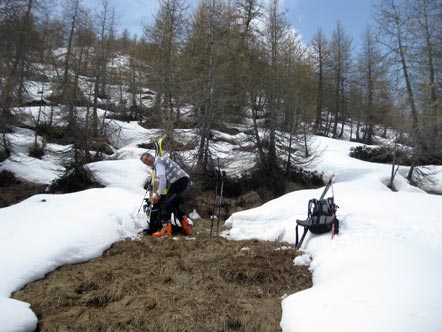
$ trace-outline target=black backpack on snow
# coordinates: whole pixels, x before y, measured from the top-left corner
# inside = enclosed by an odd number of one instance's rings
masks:
[[[296,220],[296,247],[298,250],[301,246],[308,231],[314,234],[324,234],[322,233],[332,232],[332,237],[339,232],[339,221],[336,217],[336,212],[338,207],[334,202],[334,197],[324,198],[328,190],[332,185],[332,180],[334,176],[332,176],[328,182],[319,200],[317,199],[311,199],[308,203],[308,215],[306,220]],[[304,231],[300,241],[298,241],[298,226],[304,227]]]

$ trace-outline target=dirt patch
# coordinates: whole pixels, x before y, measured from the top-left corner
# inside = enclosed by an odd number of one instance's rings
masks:
[[[39,318],[38,331],[208,331],[280,331],[279,323],[281,318],[281,300],[283,296],[311,287],[311,274],[305,266],[294,266],[293,261],[298,252],[292,247],[282,249],[283,243],[255,241],[229,241],[222,238],[209,237],[210,221],[196,221],[194,229],[195,238],[181,237],[156,239],[146,236],[137,241],[125,240],[115,244],[101,257],[82,264],[64,266],[47,275],[44,279],[32,283],[12,296],[16,299],[28,302]]]
[[[18,203],[26,199],[31,196],[42,193],[47,186],[23,181],[15,177],[11,172],[5,171],[0,171],[0,208],[10,206]]]
[[[218,207],[214,214],[218,215],[219,212],[222,220],[227,217],[236,212],[260,206],[264,203],[255,191],[251,191],[234,198],[223,197],[220,208]],[[214,202],[215,198],[213,192],[202,192],[186,199],[182,206],[182,211],[191,211],[194,209],[199,213],[201,217],[209,219],[215,209]],[[190,195],[193,195],[192,191]]]

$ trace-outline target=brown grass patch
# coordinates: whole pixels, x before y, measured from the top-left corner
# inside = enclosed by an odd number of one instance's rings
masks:
[[[280,331],[279,323],[281,318],[281,297],[311,287],[311,275],[306,267],[294,266],[293,259],[297,254],[296,249],[276,250],[284,244],[258,241],[229,241],[222,238],[209,237],[210,221],[196,221],[194,229],[195,239],[179,236],[175,239],[157,239],[147,236],[138,241],[125,240],[115,244],[101,257],[82,264],[64,266],[47,275],[44,279],[32,283],[12,296],[17,299],[31,303],[31,308],[39,317],[38,331],[193,331]]]
[[[33,195],[39,194],[43,192],[46,186],[47,185],[41,185],[21,180],[15,177],[11,172],[7,171],[0,171],[0,208],[7,207],[20,202],[24,200]]]

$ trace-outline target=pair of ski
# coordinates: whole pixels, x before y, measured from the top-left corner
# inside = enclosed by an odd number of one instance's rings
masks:
[[[216,183],[214,195],[214,201],[213,212],[211,216],[210,238],[212,238],[213,228],[215,222],[216,220],[216,236],[218,236],[219,230],[219,225],[221,217],[221,207],[223,198],[224,182],[226,175],[225,171],[221,172],[219,164],[219,158],[218,161],[218,165]]]
[[[147,186],[146,191],[141,204],[138,210],[138,214],[142,206],[147,218],[149,225],[150,223],[151,215],[154,203],[153,204],[152,199],[154,192],[154,186],[155,182],[156,172],[154,165],[152,165],[151,170],[151,177],[149,185]],[[155,151],[154,156],[155,158],[160,157],[162,156],[163,152],[162,144],[165,137],[165,134],[164,136],[160,138],[156,143],[155,141]],[[145,197],[148,196],[148,198]]]

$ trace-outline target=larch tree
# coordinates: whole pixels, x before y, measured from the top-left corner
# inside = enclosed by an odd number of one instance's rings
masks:
[[[282,86],[282,122],[279,126],[280,132],[288,134],[288,145],[287,147],[286,134],[282,134],[284,140],[279,140],[278,145],[286,151],[286,174],[290,174],[294,166],[299,166],[304,165],[309,162],[314,153],[312,149],[310,149],[309,138],[312,128],[311,124],[315,122],[316,112],[316,76],[314,71],[315,67],[312,61],[306,56],[308,51],[301,42],[296,34],[289,35],[287,46],[283,52],[282,63],[284,72]]]
[[[279,0],[272,0],[269,5],[267,11],[265,35],[265,40],[267,55],[266,55],[269,68],[269,80],[267,84],[266,93],[268,101],[267,104],[267,123],[268,133],[267,154],[265,163],[263,167],[272,177],[276,177],[278,168],[276,133],[278,126],[278,119],[280,119],[282,107],[282,99],[281,90],[283,82],[281,79],[283,77],[281,61],[283,52],[288,45],[289,38],[289,26],[285,16],[285,12],[282,12],[279,7]]]
[[[258,24],[263,15],[263,8],[258,0],[239,0],[237,3],[241,25],[242,35],[246,58],[246,81],[248,100],[247,106],[251,112],[253,123],[253,128],[254,138],[258,155],[258,159],[263,166],[266,160],[264,149],[258,125],[258,118],[262,117],[266,106],[266,99],[264,87],[264,82],[266,79],[266,75],[265,71],[266,67],[263,62],[263,58],[260,46],[260,36],[261,32]]]
[[[81,7],[80,0],[66,0],[64,4],[64,17],[63,22],[65,22],[64,26],[66,29],[66,51],[63,63],[63,72],[60,78],[59,90],[60,102],[67,107],[67,111],[68,135],[72,137],[77,130],[77,121],[75,111],[77,103],[78,84],[78,80],[74,80],[74,78],[79,76],[74,74],[73,66],[75,54],[73,53],[76,46],[75,42],[76,32],[81,23],[80,17]]]
[[[222,0],[205,0],[200,2],[194,13],[193,17],[190,23],[189,35],[185,47],[182,60],[184,81],[186,82],[186,101],[194,106],[194,113],[197,127],[200,135],[196,156],[197,169],[203,174],[209,174],[211,168],[211,152],[210,148],[211,134],[218,106],[219,90],[219,62],[218,51],[222,44],[221,24],[223,23]]]
[[[38,21],[39,15],[38,10],[44,5],[44,1],[28,0],[13,0],[0,3],[0,74],[3,79],[0,85],[1,90],[0,97],[0,133],[2,137],[1,141],[5,154],[9,155],[8,143],[6,137],[6,133],[14,120],[10,111],[11,107],[19,105],[23,103],[26,90],[25,81],[32,75],[34,62],[41,53],[38,49],[39,45]]]
[[[417,89],[416,98],[416,102],[420,110],[420,118],[422,129],[422,137],[425,141],[428,152],[427,162],[434,163],[442,163],[442,99],[441,94],[442,78],[442,70],[440,66],[442,62],[442,5],[440,1],[432,0],[416,0],[408,9],[409,15],[413,19],[408,29],[413,41],[416,43],[412,50],[414,60],[416,64]]]
[[[168,138],[168,150],[174,153],[174,135],[175,123],[178,118],[181,91],[178,62],[184,40],[186,29],[186,4],[181,0],[160,0],[160,7],[155,16],[154,23],[144,31],[147,39],[156,52],[151,60],[151,67],[150,78],[156,91],[154,111],[163,128],[164,128]]]
[[[333,32],[330,44],[331,68],[333,76],[334,86],[334,98],[332,136],[336,138],[341,137],[347,115],[346,110],[349,74],[350,74],[351,64],[352,59],[351,54],[352,40],[347,34],[342,24],[338,21],[335,29]],[[340,119],[342,121],[340,134],[338,132],[338,123]]]
[[[416,99],[415,85],[413,84],[412,75],[410,37],[407,27],[410,23],[410,17],[406,14],[407,2],[399,3],[395,0],[383,0],[375,8],[375,18],[378,24],[380,40],[390,56],[390,60],[392,67],[397,69],[401,83],[398,85],[404,89],[410,115],[411,125],[410,133],[413,150],[413,162],[407,177],[410,181],[412,179],[414,170],[419,163],[420,155],[428,149],[424,145],[419,121],[418,110]]]
[[[109,41],[111,39],[114,28],[115,20],[114,22],[115,16],[114,12],[110,7],[107,0],[103,0],[101,13],[98,14],[97,27],[97,36],[94,55],[94,82],[93,105],[91,128],[92,137],[98,138],[99,134],[98,111],[98,101],[100,98],[107,97],[103,88],[106,84],[107,66],[108,59],[111,57],[111,49]]]
[[[372,28],[367,27],[362,37],[363,44],[358,58],[361,81],[363,89],[364,120],[365,126],[364,134],[362,139],[366,144],[374,144],[375,129],[375,125],[380,124],[383,119],[381,117],[383,104],[382,99],[385,96],[384,91],[386,78],[385,77],[386,69],[383,63],[383,57],[376,41]]]
[[[326,84],[327,74],[326,76],[327,65],[330,60],[330,54],[328,42],[327,38],[323,32],[321,28],[318,28],[311,42],[312,50],[312,56],[314,60],[316,67],[317,76],[316,109],[314,125],[313,131],[317,134],[321,134],[325,129],[322,125],[322,119],[324,111],[325,103],[325,94]]]

